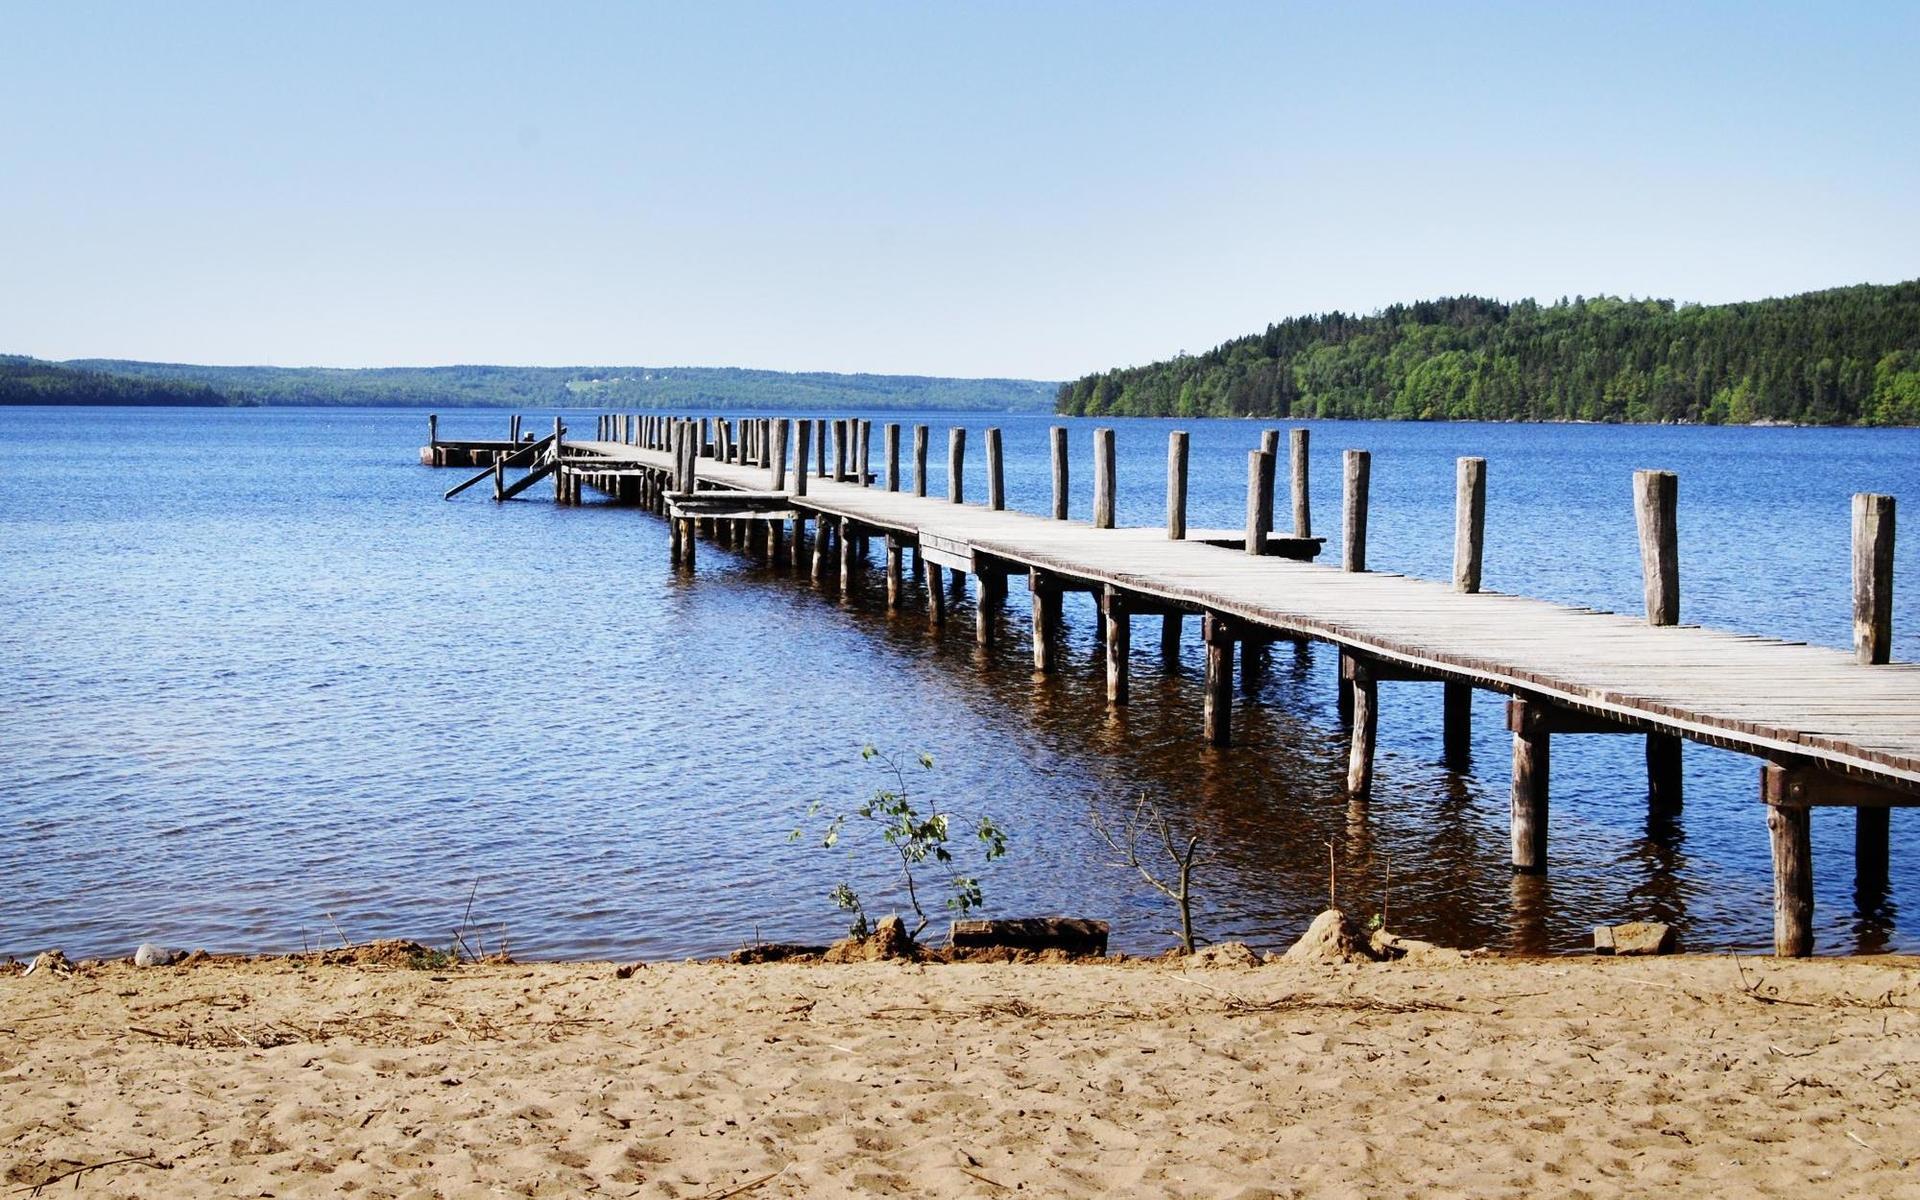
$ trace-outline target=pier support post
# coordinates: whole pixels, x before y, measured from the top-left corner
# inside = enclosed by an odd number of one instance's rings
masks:
[[[1185,431],[1177,430],[1169,433],[1168,450],[1166,515],[1167,523],[1167,535],[1170,540],[1182,540],[1186,537],[1189,448],[1189,434]]]
[[[963,471],[966,436],[965,427],[951,427],[949,433],[948,474],[948,499],[950,503],[961,505],[964,501],[964,475]]]
[[[913,489],[915,497],[925,497],[927,493],[927,472],[929,431],[927,425],[915,425],[913,436],[913,448],[914,466]]]
[[[1550,740],[1544,708],[1523,698],[1513,698],[1508,704],[1508,724],[1513,736],[1513,756],[1511,810],[1511,850],[1513,871],[1517,874],[1537,875],[1545,872],[1550,768]]]
[[[1094,490],[1093,527],[1099,529],[1115,528],[1115,490],[1116,460],[1115,433],[1112,428],[1099,428],[1094,431]]]
[[[1069,512],[1069,484],[1068,429],[1063,426],[1051,426],[1050,431],[1052,497],[1051,517],[1055,520],[1067,520]]]
[[[1337,682],[1336,705],[1337,717],[1341,724],[1350,725],[1353,718],[1353,702],[1351,688],[1351,680],[1354,668],[1354,656],[1343,646],[1339,652],[1337,667]]]
[[[1353,715],[1347,777],[1347,788],[1350,795],[1358,800],[1370,796],[1378,719],[1378,682],[1364,661],[1355,659],[1350,688],[1353,704]]]
[[[904,545],[899,535],[888,532],[885,536],[885,559],[886,605],[889,611],[897,610],[902,602],[904,579],[903,563],[904,559]],[[898,426],[888,426],[891,432],[896,435]],[[892,439],[897,450],[897,436]]]
[[[1001,430],[997,427],[990,427],[984,432],[987,466],[987,505],[990,510],[998,511],[1005,509],[1003,447]]]
[[[997,570],[990,569],[982,565],[976,576],[976,643],[983,648],[992,648],[996,639],[998,617],[1005,586],[1004,575]]]
[[[555,417],[553,427],[553,440],[551,444],[550,453],[556,465],[553,474],[555,485],[555,504],[565,504],[567,495],[565,473],[558,465],[562,457],[562,437],[564,430],[561,418]]]
[[[1161,652],[1164,668],[1169,672],[1177,670],[1180,658],[1183,619],[1182,614],[1175,612],[1163,613],[1161,620]]]
[[[429,425],[429,450],[436,448],[438,443],[437,430],[437,414],[431,412],[428,417]],[[437,455],[433,459],[433,465],[440,466]]]
[[[945,622],[945,590],[943,577],[944,569],[938,564],[928,561],[924,561],[929,624],[934,630],[943,627]]]
[[[855,578],[860,564],[860,555],[855,551],[859,538],[852,522],[843,517],[837,523],[839,545],[838,550],[839,584],[840,596],[843,603],[849,603],[852,598]]]
[[[1863,895],[1883,896],[1889,884],[1890,809],[1883,807],[1855,807],[1855,849],[1856,891]]]
[[[1128,660],[1130,655],[1130,623],[1125,592],[1108,583],[1101,593],[1105,630],[1105,654],[1107,697],[1110,706],[1120,707],[1129,704]]]
[[[1676,626],[1680,617],[1680,587],[1677,540],[1677,475],[1667,471],[1640,470],[1634,476],[1635,509],[1643,569],[1643,590],[1647,622],[1656,626]],[[1682,806],[1682,740],[1673,734],[1649,733],[1645,749],[1650,810],[1662,813],[1677,812]]]
[[[1810,834],[1810,807],[1788,787],[1788,772],[1780,765],[1769,763],[1762,767],[1762,797],[1766,804],[1774,880],[1774,923],[1775,955],[1782,957],[1803,957],[1811,954],[1813,947],[1812,924],[1814,905]]]
[[[1273,464],[1271,455],[1263,450],[1249,451],[1245,527],[1244,551],[1251,555],[1265,555],[1271,527]]]
[[[1047,573],[1038,569],[1029,569],[1033,666],[1035,672],[1052,673],[1057,667],[1060,616],[1062,594],[1057,582]]]
[[[1852,545],[1853,625],[1856,660],[1863,665],[1882,665],[1890,661],[1892,634],[1893,565],[1895,544],[1895,499],[1890,495],[1861,493],[1852,496]]]
[[[812,582],[818,584],[826,578],[830,550],[837,545],[844,553],[844,536],[837,519],[823,513],[817,518],[811,573]]]
[[[1233,640],[1231,627],[1227,621],[1211,613],[1202,616],[1201,632],[1205,650],[1205,667],[1203,713],[1203,728],[1205,739],[1211,746],[1224,747],[1230,745],[1231,735]]]
[[[1294,536],[1303,538],[1312,536],[1311,522],[1309,474],[1309,449],[1310,431],[1306,428],[1295,428],[1290,431],[1290,466]]]
[[[1473,595],[1481,589],[1484,538],[1486,459],[1462,456],[1456,463],[1456,500],[1453,581],[1455,591]],[[1470,763],[1472,687],[1466,683],[1449,681],[1443,684],[1443,762],[1450,768],[1463,771]]]
[[[1370,466],[1370,452],[1350,449],[1343,453],[1343,571],[1363,573],[1366,569],[1366,547]]]

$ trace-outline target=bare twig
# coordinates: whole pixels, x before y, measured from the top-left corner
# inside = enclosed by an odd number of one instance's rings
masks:
[[[1191,954],[1195,948],[1192,921],[1192,872],[1198,859],[1199,833],[1190,834],[1181,845],[1169,817],[1143,792],[1138,798],[1119,836],[1115,834],[1097,803],[1089,805],[1089,819],[1093,830],[1117,857],[1115,865],[1134,869],[1152,887],[1174,901],[1180,920],[1179,934],[1182,953]],[[1156,834],[1172,870],[1172,882],[1163,879],[1143,860],[1138,846],[1143,824]]]
[[[731,1197],[737,1196],[762,1185],[784,1173],[788,1165],[784,1165],[778,1170],[728,1190],[707,1193],[703,1200],[727,1200]]]
[[[329,910],[326,915],[340,937],[344,948],[353,948],[353,943],[347,937],[332,913]]]
[[[130,1156],[79,1166],[49,1177],[39,1183],[16,1189],[16,1193],[24,1192],[36,1197],[44,1188],[74,1177],[77,1190],[79,1177],[89,1172],[120,1165],[138,1164],[156,1169],[169,1169],[171,1165],[152,1161],[152,1152]]]

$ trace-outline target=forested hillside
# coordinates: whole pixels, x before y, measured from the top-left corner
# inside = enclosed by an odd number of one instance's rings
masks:
[[[0,355],[0,404],[29,405],[103,405],[218,406],[240,402],[204,384],[178,380],[137,378],[66,366],[18,356]]]
[[[208,366],[111,360],[76,360],[68,365],[140,379],[204,385],[247,402],[274,405],[486,406],[533,408],[592,407],[612,409],[813,407],[820,408],[924,408],[957,410],[1046,411],[1058,387],[1055,383],[1019,380],[785,372],[724,368],[446,366],[419,368],[297,368]]]
[[[1772,421],[1829,424],[1920,424],[1920,280],[1888,286],[1856,286],[1776,299],[1712,306],[1601,298],[1507,304],[1468,296],[1394,306],[1367,317],[1337,313],[1286,320],[1198,355],[1089,375],[1060,387],[1056,409],[1066,414],[1741,423]]]

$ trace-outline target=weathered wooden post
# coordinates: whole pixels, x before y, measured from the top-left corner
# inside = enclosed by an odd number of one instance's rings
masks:
[[[770,489],[777,492],[785,490],[788,470],[787,458],[789,441],[789,422],[783,418],[773,421],[770,431]]]
[[[818,585],[826,578],[829,554],[836,549],[844,553],[844,528],[839,520],[823,512],[817,516],[811,570],[811,580]]]
[[[838,523],[839,553],[838,557],[840,597],[843,603],[851,603],[855,576],[860,562],[860,555],[854,551],[858,541],[858,534],[851,520],[843,518]]]
[[[850,463],[850,423],[848,419],[843,418],[833,421],[833,479],[837,482],[843,482],[847,479]]]
[[[437,451],[438,440],[437,433],[437,414],[429,413],[429,446],[432,465],[439,466]]]
[[[871,420],[863,419],[858,422],[857,451],[857,467],[860,487],[871,487],[870,450]]]
[[[1680,588],[1677,527],[1677,475],[1668,471],[1638,470],[1634,477],[1635,508],[1643,571],[1643,592],[1648,623],[1657,626],[1676,626],[1680,618]],[[1682,742],[1677,735],[1650,732],[1645,743],[1649,804],[1654,811],[1673,812],[1682,805]]]
[[[929,433],[927,425],[915,425],[913,439],[914,475],[913,489],[915,496],[924,498],[927,494],[927,472]]]
[[[963,427],[951,427],[949,434],[948,477],[948,498],[951,504],[962,504],[964,497],[963,471],[966,431]]]
[[[985,432],[987,472],[988,509],[996,511],[1005,509],[1003,452],[1001,430],[997,427],[990,427]]]
[[[901,606],[903,595],[903,570],[904,544],[900,535],[890,532],[884,537],[885,557],[886,604],[888,611],[896,610]],[[894,440],[897,449],[897,436]]]
[[[1037,568],[1029,570],[1029,586],[1031,607],[1033,668],[1037,672],[1050,673],[1056,669],[1062,593],[1057,580],[1048,573]]]
[[[827,446],[830,421],[824,418],[816,420],[815,458],[816,476],[823,479],[827,477],[828,467],[828,453]]]
[[[493,485],[494,499],[498,502],[503,501],[505,484],[504,477],[504,469],[505,455],[495,456],[493,467]]]
[[[897,423],[888,423],[883,430],[883,451],[885,459],[885,489],[890,492],[898,492],[900,487],[900,434],[901,426]]]
[[[1349,683],[1353,705],[1347,787],[1351,796],[1364,799],[1370,795],[1378,720],[1378,683],[1371,668],[1365,659],[1351,659],[1352,672]]]
[[[1310,500],[1309,459],[1309,429],[1303,427],[1290,430],[1290,465],[1294,537],[1312,537]]]
[[[1276,528],[1274,513],[1276,494],[1276,479],[1280,431],[1275,428],[1262,431],[1259,448],[1267,457],[1264,461],[1265,478],[1262,490],[1266,498],[1265,527],[1271,534]]]
[[[1810,808],[1804,797],[1796,795],[1788,785],[1788,773],[1782,766],[1769,763],[1762,767],[1762,797],[1766,805],[1774,884],[1774,923],[1775,955],[1782,957],[1808,957],[1813,951],[1812,923],[1814,907],[1810,830]]]
[[[1266,554],[1272,509],[1272,489],[1274,477],[1273,455],[1263,450],[1249,451],[1244,550],[1249,555],[1261,555]]]
[[[1343,571],[1363,573],[1366,569],[1366,545],[1370,464],[1369,451],[1348,449],[1343,455]]]
[[[1097,529],[1111,529],[1115,527],[1116,488],[1116,465],[1115,432],[1112,428],[1097,428],[1094,432],[1094,488],[1093,527]]]
[[[930,560],[923,560],[927,597],[929,625],[937,629],[945,624],[945,592],[943,578],[943,568]]]
[[[1068,430],[1066,426],[1052,426],[1050,431],[1052,494],[1052,519],[1064,521],[1068,519],[1070,503],[1069,483]]]
[[[1456,463],[1456,506],[1454,572],[1453,584],[1456,591],[1471,594],[1480,591],[1485,509],[1485,458],[1461,457]],[[1451,768],[1462,769],[1470,762],[1473,687],[1465,682],[1448,681],[1443,684],[1443,759]]]
[[[1524,698],[1513,698],[1508,703],[1508,724],[1513,736],[1511,811],[1511,859],[1515,874],[1540,874],[1545,872],[1549,794],[1550,742],[1546,707]]]
[[[1186,431],[1176,430],[1169,433],[1168,448],[1166,516],[1168,539],[1181,540],[1186,537],[1187,523],[1188,461],[1189,437]]]
[[[550,449],[550,455],[555,465],[553,473],[555,484],[555,504],[565,504],[567,495],[566,483],[563,470],[560,465],[562,458],[562,438],[564,430],[561,418],[555,417],[553,427],[553,438]]]
[[[807,496],[809,447],[812,440],[812,420],[803,418],[796,421],[797,433],[794,445],[794,466],[793,495],[798,496]]]
[[[1862,493],[1852,496],[1852,537],[1853,629],[1857,663],[1869,666],[1887,664],[1891,660],[1893,575],[1895,542],[1895,499],[1892,495]],[[1884,892],[1889,879],[1889,807],[1855,807],[1856,884],[1863,893]]]
[[[1130,655],[1130,623],[1127,595],[1113,584],[1106,584],[1101,594],[1105,631],[1105,655],[1107,698],[1110,706],[1120,707],[1129,704],[1128,660]]]
[[[1000,607],[1004,588],[1004,573],[981,564],[976,575],[976,643],[983,648],[989,648],[995,644],[998,612]]]
[[[1222,747],[1229,745],[1231,740],[1232,672],[1234,638],[1231,623],[1212,613],[1205,613],[1202,619],[1201,633],[1205,649],[1205,669],[1203,715],[1203,728],[1206,741],[1212,745]]]

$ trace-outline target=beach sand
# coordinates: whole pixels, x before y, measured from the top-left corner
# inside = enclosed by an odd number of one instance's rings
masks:
[[[1687,1195],[1920,1196],[1920,960],[1887,958],[1790,962],[1721,958],[1507,960],[1440,954],[1392,964],[1195,968],[1156,962],[1017,965],[646,965],[619,979],[612,964],[483,965],[436,971],[282,960],[140,969],[128,964],[0,979],[0,1193],[20,1195],[79,1166],[138,1158],[59,1180],[61,1190],[121,1196],[1011,1196],[1612,1196],[1681,1188]]]

